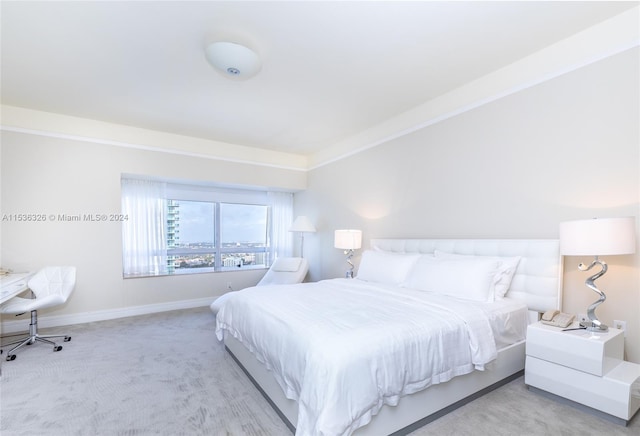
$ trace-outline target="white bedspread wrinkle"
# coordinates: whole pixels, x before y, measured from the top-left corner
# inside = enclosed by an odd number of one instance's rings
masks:
[[[491,327],[481,303],[461,300],[435,293],[371,284],[355,279],[333,279],[315,283],[281,286],[264,286],[236,292],[222,306],[217,316],[216,334],[220,341],[228,333],[245,345],[273,374],[287,397],[298,401],[299,409],[296,435],[349,435],[356,429],[368,423],[384,404],[396,405],[401,397],[483,367],[498,356]]]

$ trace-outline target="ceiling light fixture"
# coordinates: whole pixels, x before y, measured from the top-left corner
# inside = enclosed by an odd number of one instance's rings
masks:
[[[236,43],[220,41],[209,44],[205,49],[205,55],[207,60],[211,65],[228,78],[243,80],[252,77],[260,71],[262,65],[258,54],[252,50],[242,45]]]

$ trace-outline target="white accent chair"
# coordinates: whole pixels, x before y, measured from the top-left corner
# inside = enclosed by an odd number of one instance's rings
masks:
[[[307,259],[300,257],[280,257],[275,260],[267,272],[256,286],[261,286],[275,284],[295,284],[303,281],[308,271],[309,267]]]
[[[256,286],[261,286],[283,284],[292,284],[301,283],[305,278],[309,268],[309,264],[306,258],[299,257],[280,257],[275,260],[267,272]],[[210,307],[213,313],[217,314],[221,306],[233,292],[228,292],[219,297],[212,303]]]
[[[65,342],[71,341],[71,337],[64,335],[39,335],[37,325],[37,310],[64,304],[74,289],[76,281],[76,267],[60,266],[62,267],[46,267],[39,271],[28,281],[28,286],[36,298],[13,297],[0,308],[0,313],[20,315],[28,312],[32,313],[28,336],[19,340],[2,346],[4,348],[16,344],[7,354],[6,361],[15,360],[16,356],[15,351],[26,345],[30,345],[38,341],[53,345],[53,351],[60,351],[63,347],[48,339],[58,337],[63,337]]]

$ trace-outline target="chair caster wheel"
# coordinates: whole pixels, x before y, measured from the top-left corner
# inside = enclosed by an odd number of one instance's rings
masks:
[[[7,361],[12,361],[16,359],[16,355],[8,355],[6,358]]]
[[[65,336],[64,338],[64,342],[69,342],[71,339],[71,337],[69,336]]]
[[[53,351],[56,352],[62,350],[63,347],[58,345],[56,346],[54,346]]]

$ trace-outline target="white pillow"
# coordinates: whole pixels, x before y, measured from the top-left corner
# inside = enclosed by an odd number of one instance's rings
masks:
[[[295,272],[299,269],[302,259],[297,257],[281,257],[276,259],[271,268],[273,271],[282,272]]]
[[[416,263],[405,283],[405,287],[426,291],[430,291],[470,300],[486,302],[493,302],[492,290],[498,264],[497,260],[471,258],[467,259],[445,259],[436,257],[422,256]]]
[[[512,257],[490,256],[483,256],[467,255],[448,253],[437,250],[436,249],[434,255],[438,258],[447,259],[460,259],[467,258],[488,259],[497,261],[499,263],[495,278],[493,291],[495,299],[503,299],[509,289],[521,257],[519,256]]]
[[[420,256],[417,252],[409,254],[367,250],[363,253],[356,278],[365,281],[391,285],[399,285],[403,283],[411,269]]]

